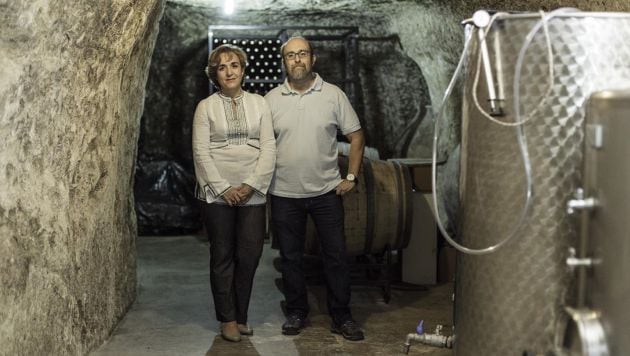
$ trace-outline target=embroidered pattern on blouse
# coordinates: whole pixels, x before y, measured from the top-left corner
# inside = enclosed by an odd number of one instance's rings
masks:
[[[236,145],[242,145],[247,143],[248,131],[248,126],[245,114],[243,100],[243,95],[233,98],[221,95],[227,124],[227,139],[229,144]]]

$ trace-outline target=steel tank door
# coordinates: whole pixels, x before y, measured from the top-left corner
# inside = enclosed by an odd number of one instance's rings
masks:
[[[630,113],[630,91],[602,91],[594,94],[589,100],[586,112],[584,175],[584,187],[583,198],[570,201],[569,207],[575,206],[576,219],[580,221],[580,241],[576,247],[576,257],[568,263],[574,267],[578,280],[575,308],[568,308],[576,326],[569,325],[568,339],[564,342],[574,354],[589,356],[612,355],[630,355],[630,308],[626,305],[630,299]]]

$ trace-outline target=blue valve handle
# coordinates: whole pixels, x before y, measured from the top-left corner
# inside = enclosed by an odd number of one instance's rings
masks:
[[[417,327],[416,328],[417,333],[419,334],[423,334],[424,332],[423,325],[424,321],[422,320],[421,319]]]

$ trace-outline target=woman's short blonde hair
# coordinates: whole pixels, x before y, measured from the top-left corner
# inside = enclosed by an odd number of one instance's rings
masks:
[[[222,54],[232,54],[236,55],[239,61],[242,68],[246,68],[248,64],[247,60],[247,56],[245,52],[240,47],[230,44],[223,44],[213,49],[208,58],[208,65],[205,70],[205,71],[209,78],[215,86],[219,87],[217,76],[217,70],[220,63]]]

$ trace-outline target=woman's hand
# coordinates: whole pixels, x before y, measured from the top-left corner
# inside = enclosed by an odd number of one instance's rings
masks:
[[[226,202],[229,206],[234,206],[240,204],[242,199],[240,194],[239,193],[239,188],[241,187],[230,187],[222,196],[222,197]]]
[[[237,191],[241,200],[240,201],[241,204],[245,204],[251,197],[254,193],[254,189],[248,185],[246,184],[242,184],[237,188],[236,189]]]
[[[227,190],[222,196],[222,197],[229,206],[232,206],[244,204],[248,201],[255,192],[253,188],[246,184],[242,184],[237,187],[232,187]]]

